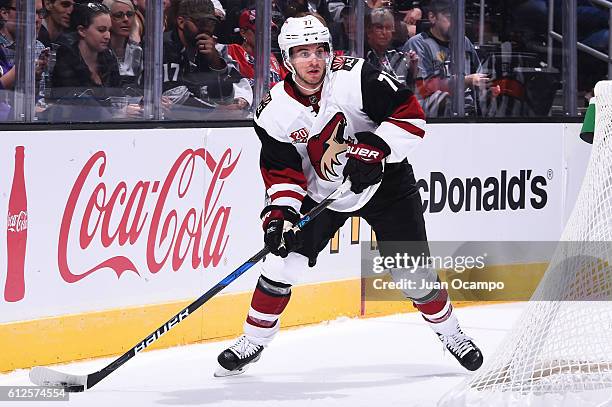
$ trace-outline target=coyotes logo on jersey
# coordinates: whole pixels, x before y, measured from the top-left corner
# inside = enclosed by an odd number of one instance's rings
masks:
[[[344,131],[347,124],[347,120],[343,113],[337,112],[332,118],[323,128],[319,134],[310,138],[307,143],[307,150],[310,161],[319,178],[326,181],[334,181],[330,178],[339,176],[336,172],[334,166],[342,165],[338,158],[339,155],[345,153],[347,146],[344,137]]]

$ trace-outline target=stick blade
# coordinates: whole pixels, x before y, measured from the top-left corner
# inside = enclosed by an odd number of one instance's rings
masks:
[[[45,367],[33,367],[30,372],[29,375],[31,382],[39,386],[58,388],[62,388],[68,392],[83,392],[87,387],[87,375],[75,375],[64,373]]]

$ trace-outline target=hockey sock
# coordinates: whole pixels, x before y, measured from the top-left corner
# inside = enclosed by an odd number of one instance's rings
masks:
[[[443,322],[451,316],[453,308],[446,289],[436,289],[426,297],[418,300],[413,300],[413,305],[419,310],[426,321],[434,324]]]
[[[289,285],[273,281],[261,275],[252,297],[251,305],[244,326],[244,332],[251,342],[261,345],[267,345],[273,338],[280,327],[279,317],[284,310],[288,303],[291,295],[291,286]]]

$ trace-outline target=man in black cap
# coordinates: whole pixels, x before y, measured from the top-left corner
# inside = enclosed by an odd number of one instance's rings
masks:
[[[242,77],[223,47],[218,47],[213,33],[217,23],[213,3],[209,0],[182,0],[177,10],[176,25],[174,29],[164,34],[164,52],[163,65],[164,75],[163,90],[167,91],[185,85],[191,94],[184,104],[187,108],[181,109],[173,107],[171,118],[190,119],[201,118],[202,109],[209,109],[221,104],[227,109],[237,110],[248,108],[252,102],[252,91],[247,80]]]

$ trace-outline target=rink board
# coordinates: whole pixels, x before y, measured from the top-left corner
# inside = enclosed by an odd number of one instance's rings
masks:
[[[142,130],[6,132],[0,138],[0,211],[7,211],[13,176],[15,146],[24,146],[28,222],[23,291],[15,288],[15,279],[7,278],[7,233],[0,233],[0,349],[0,371],[123,352],[262,248],[259,212],[264,204],[264,189],[259,172],[259,142],[251,128],[168,129]],[[411,158],[427,207],[425,211],[429,240],[557,240],[573,203],[588,157],[589,147],[578,142],[579,125],[559,124],[430,125],[428,136]],[[342,316],[380,315],[411,309],[408,304],[394,301],[364,305],[360,285],[359,242],[371,239],[371,230],[365,222],[348,221],[314,268],[303,274],[303,285],[297,286],[282,325],[289,326],[318,322]],[[258,273],[257,266],[226,288],[227,293],[205,305],[202,311],[161,339],[156,346],[169,346],[230,336],[240,331]],[[525,208],[484,211],[460,197],[462,179],[519,179],[524,174],[526,185]],[[539,178],[539,195],[533,195],[532,180]],[[512,269],[497,265],[502,274]],[[542,272],[541,264],[533,272]]]

